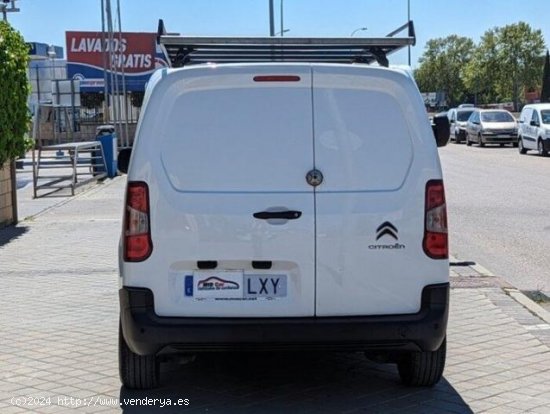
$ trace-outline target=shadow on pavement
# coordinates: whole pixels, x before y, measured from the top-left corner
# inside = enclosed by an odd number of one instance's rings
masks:
[[[451,262],[450,261],[449,266],[453,267],[460,267],[475,266],[476,264],[476,262],[472,261],[461,261],[457,262]]]
[[[473,413],[453,387],[444,378],[434,388],[412,388],[401,385],[395,365],[378,364],[366,360],[361,353],[305,353],[216,353],[199,355],[195,361],[184,365],[171,361],[161,365],[161,387],[155,390],[143,391],[121,388],[120,401],[124,413],[174,413],[178,412],[237,413],[279,413],[283,412],[304,413],[330,413],[359,410],[371,413],[405,412],[410,413],[446,412],[461,413]],[[130,402],[130,398],[142,400]]]
[[[23,188],[32,183],[32,178],[30,179],[20,179],[18,176],[16,184],[17,189],[19,189]]]
[[[22,226],[8,226],[10,227],[0,228],[0,247],[4,246],[13,240],[18,238],[24,234],[29,231],[28,227]]]

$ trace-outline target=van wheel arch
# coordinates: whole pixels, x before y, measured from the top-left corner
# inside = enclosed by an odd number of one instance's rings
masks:
[[[432,386],[438,383],[442,376],[444,369],[446,357],[446,337],[440,346],[436,351],[420,352],[411,352],[403,356],[398,363],[398,371],[402,381],[405,385],[412,386]]]
[[[126,388],[133,389],[152,389],[157,387],[159,382],[159,362],[156,355],[146,355],[144,356],[136,354],[129,348],[124,338],[121,325],[119,323],[119,373],[121,382]]]
[[[539,155],[544,157],[548,156],[548,152],[549,151],[545,150],[543,141],[541,137],[539,137],[538,140],[537,144],[538,150]]]

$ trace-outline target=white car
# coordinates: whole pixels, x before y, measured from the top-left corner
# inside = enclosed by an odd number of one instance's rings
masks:
[[[442,146],[448,139],[448,125],[435,118],[436,140],[428,121],[420,93],[411,77],[402,71],[359,64],[295,63],[246,63],[191,66],[157,71],[149,81],[129,166],[125,212],[120,251],[120,377],[128,388],[151,388],[158,384],[159,355],[166,352],[317,349],[363,351],[369,356],[396,363],[405,384],[431,386],[440,380],[445,363],[449,284],[448,239],[445,195],[436,141]]]
[[[550,149],[550,103],[544,103],[540,104],[532,104],[524,106],[519,118],[518,143],[519,153],[524,154],[529,150],[537,150],[540,156],[548,156]]]
[[[517,121],[509,111],[501,109],[475,109],[469,118],[466,127],[466,144],[469,146],[476,142],[481,148],[487,144],[498,144],[501,146],[508,144],[517,145]]]
[[[475,108],[468,106],[463,106],[471,104],[462,104],[457,108],[453,108],[448,111],[447,115],[449,119],[450,125],[450,140],[458,144],[466,141],[466,130],[467,122],[470,116],[473,112]]]

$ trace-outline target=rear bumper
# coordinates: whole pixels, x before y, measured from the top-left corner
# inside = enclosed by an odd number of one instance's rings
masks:
[[[155,354],[167,346],[189,352],[227,350],[262,350],[319,349],[344,350],[433,351],[439,348],[446,334],[449,298],[449,283],[425,286],[422,295],[421,310],[415,314],[339,317],[255,318],[234,318],[160,317],[155,314],[153,293],[148,289],[125,287],[119,290],[122,329],[125,340],[132,351],[141,355]]]

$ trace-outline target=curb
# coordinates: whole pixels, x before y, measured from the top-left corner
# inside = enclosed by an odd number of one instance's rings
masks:
[[[487,269],[481,265],[476,263],[475,265],[470,266],[473,270],[477,272],[481,275],[487,277],[496,277],[496,275],[495,275]]]
[[[514,287],[510,288],[504,287],[501,289],[509,296],[533,314],[550,325],[550,313],[524,294],[518,289]],[[484,277],[498,277],[483,266],[477,263],[469,266],[469,267]],[[449,260],[451,262],[457,262],[456,258],[450,255]]]
[[[530,311],[545,322],[550,324],[550,313],[535,302],[533,301],[516,288],[503,288],[504,292]]]

